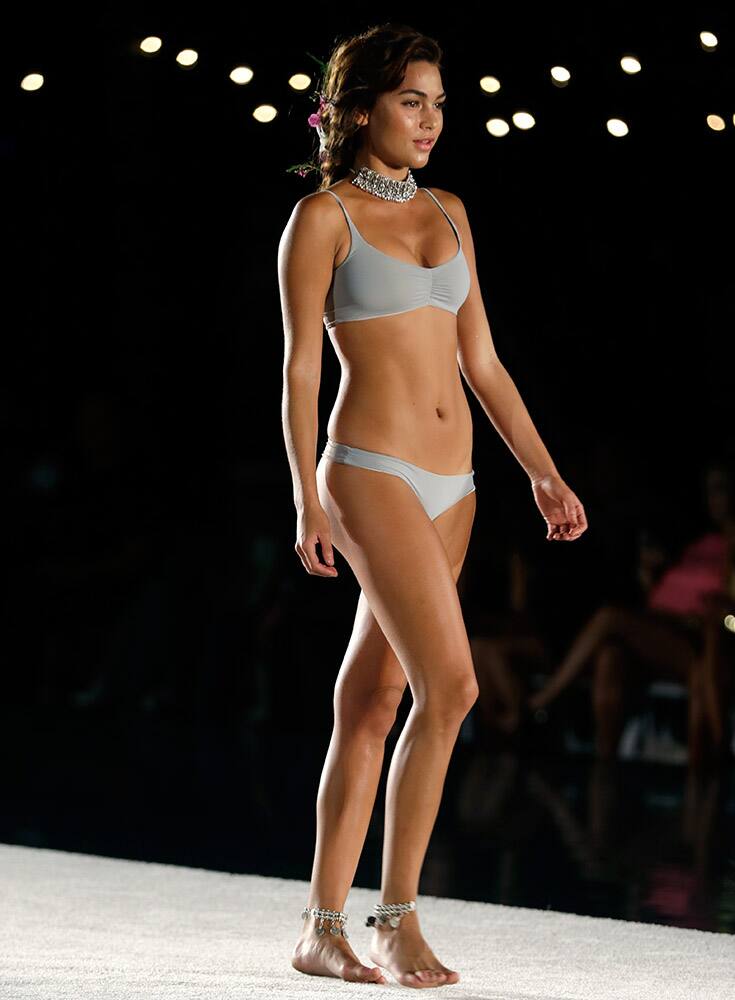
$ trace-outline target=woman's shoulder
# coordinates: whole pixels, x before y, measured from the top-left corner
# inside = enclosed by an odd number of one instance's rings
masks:
[[[349,201],[349,193],[345,194],[343,182],[339,181],[334,184],[329,186],[307,194],[302,197],[297,204],[315,212],[334,212],[341,214],[336,198],[332,197],[330,193],[337,195],[341,201],[345,203]],[[322,206],[332,206],[324,208]]]
[[[312,197],[316,197],[327,192],[337,193],[341,195],[344,193],[350,194],[354,189],[349,180],[345,178],[341,178],[330,185],[319,189],[311,194]]]
[[[449,209],[460,210],[464,211],[465,207],[459,195],[448,190],[435,187],[424,188],[437,198],[443,205]]]
[[[330,188],[324,188],[304,195],[296,202],[294,209],[302,213],[309,213],[316,219],[328,219],[332,217],[336,218],[342,214],[336,199],[328,194],[328,191],[333,190],[334,185]]]

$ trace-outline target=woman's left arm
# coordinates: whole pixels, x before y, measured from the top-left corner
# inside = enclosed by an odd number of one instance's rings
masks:
[[[537,504],[548,525],[548,538],[569,540],[578,537],[588,528],[583,506],[561,477],[530,416],[516,385],[496,353],[478,281],[473,238],[464,204],[456,195],[442,191],[442,195],[461,233],[464,254],[470,274],[470,292],[458,312],[458,337],[457,360],[463,376],[493,425],[529,477]]]

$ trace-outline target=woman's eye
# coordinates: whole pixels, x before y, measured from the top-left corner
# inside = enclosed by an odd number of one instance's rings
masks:
[[[420,103],[415,99],[404,102],[404,105],[414,105]],[[436,105],[440,110],[443,110],[446,104],[446,101],[443,102]]]

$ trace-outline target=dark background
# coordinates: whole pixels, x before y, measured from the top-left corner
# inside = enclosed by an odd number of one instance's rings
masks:
[[[508,601],[508,548],[521,549],[533,570],[529,602],[552,647],[560,650],[601,602],[633,596],[637,531],[651,524],[674,548],[706,528],[701,471],[711,456],[735,457],[732,429],[733,18],[724,6],[651,12],[639,5],[544,9],[457,4],[435,21],[418,8],[320,5],[256,15],[249,7],[118,4],[27,11],[3,33],[0,85],[6,274],[1,406],[5,455],[0,633],[6,724],[4,840],[309,878],[312,830],[286,837],[278,816],[298,791],[308,822],[331,723],[331,688],[350,632],[358,587],[342,558],[336,581],[307,576],[294,549],[296,520],[281,424],[283,342],[276,262],[278,241],[295,202],[317,183],[285,171],[313,151],[312,100],[287,86],[293,71],[312,73],[338,38],[384,20],[406,21],[437,39],[445,51],[443,81],[449,96],[442,139],[417,182],[456,192],[467,206],[492,337],[562,475],[584,503],[590,530],[575,545],[549,545],[524,473],[471,395],[478,508],[463,584],[468,629]],[[318,453],[339,380],[339,366],[325,333]],[[494,140],[484,122],[529,109],[537,126]],[[198,797],[204,790],[240,811],[206,832]],[[445,894],[478,891],[470,878],[430,883]],[[249,86],[235,86],[227,75],[240,62],[256,71]],[[183,45],[200,51],[196,66],[181,70],[173,57]],[[46,77],[40,92],[20,91],[21,76],[36,69]],[[627,51],[642,59],[642,73],[626,77],[617,63]],[[548,69],[559,62],[572,70],[567,88],[553,87]],[[162,52],[145,57],[137,45],[149,33],[164,37]],[[626,119],[630,135],[614,140],[604,128],[609,116]],[[510,896],[529,905],[568,905],[550,890],[546,896]],[[251,118],[258,103],[274,103],[279,115],[267,125]],[[697,36],[704,28],[720,35],[720,50],[704,53]],[[501,92],[486,96],[477,83],[485,73],[500,77]],[[723,133],[706,127],[709,112],[726,118]],[[598,912],[633,913],[609,900]]]

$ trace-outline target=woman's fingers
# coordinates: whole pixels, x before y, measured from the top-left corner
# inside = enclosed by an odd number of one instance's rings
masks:
[[[331,539],[331,532],[328,518],[321,506],[315,506],[299,512],[297,524],[297,537],[295,548],[308,574],[330,577],[338,576]]]
[[[330,566],[334,566],[334,556],[330,539],[326,535],[323,539],[320,535],[320,539],[321,548],[325,563]]]
[[[586,530],[588,526],[584,510],[581,505],[577,503],[573,508],[565,509],[564,514],[568,520],[562,524],[550,525],[549,535],[547,537],[551,540],[564,540],[568,541],[575,540]]]
[[[334,558],[331,543],[325,539],[324,543],[320,543],[325,561],[320,558],[316,547],[320,539],[318,533],[306,539],[303,548],[303,554],[299,551],[306,569],[310,574],[331,577],[338,577],[338,570],[333,566]]]
[[[574,495],[572,501],[565,505],[565,511],[568,521],[567,525],[564,526],[566,530],[563,534],[564,540],[574,540],[586,529],[587,525],[583,507]]]

